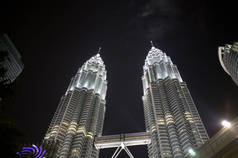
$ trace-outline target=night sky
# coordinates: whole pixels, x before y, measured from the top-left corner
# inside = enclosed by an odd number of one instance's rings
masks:
[[[106,114],[103,135],[145,131],[142,98],[142,84],[141,79],[144,61],[151,46],[150,39],[154,41],[154,45],[166,53],[178,67],[183,79],[188,85],[189,89],[210,137],[211,137],[221,128],[220,121],[224,119],[233,120],[238,114],[238,88],[232,80],[224,71],[219,63],[217,51],[219,45],[230,44],[238,39],[237,11],[233,2],[228,0],[222,2],[202,0],[192,0],[188,1],[182,0],[142,0],[94,1],[90,0],[84,1],[17,1],[10,0],[0,4],[0,32],[6,32],[21,54],[25,66],[24,71],[18,81],[15,105],[11,105],[11,112],[22,127],[35,140],[41,140],[45,133],[56,109],[60,98],[65,92],[72,76],[76,73],[78,68],[88,59],[97,53],[98,47],[102,47],[101,54],[107,70],[108,87],[106,101]],[[146,146],[131,147],[134,157],[143,158],[147,157]],[[115,149],[101,151],[100,157],[110,157]],[[120,157],[126,157],[124,152]]]

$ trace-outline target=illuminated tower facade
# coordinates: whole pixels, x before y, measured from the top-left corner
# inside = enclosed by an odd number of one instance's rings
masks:
[[[218,52],[219,60],[225,72],[230,75],[234,82],[238,85],[238,42],[234,42],[234,44],[232,45],[228,45],[228,44],[223,47],[219,47]]]
[[[149,158],[183,158],[191,152],[194,148],[199,147],[208,139],[208,136],[205,128],[200,118],[199,114],[188,89],[186,83],[182,79],[176,65],[173,64],[170,58],[160,50],[152,46],[146,58],[143,70],[142,83],[143,81],[143,98],[145,123],[147,132],[151,132],[151,142],[148,146]]]
[[[83,65],[72,79],[66,92],[62,97],[44,138],[43,144],[49,152],[46,156],[50,157],[65,158],[98,158],[99,152],[94,146],[94,136],[101,136],[103,127],[105,111],[105,100],[107,88],[106,71],[104,63],[99,54],[97,54],[84,63]]]

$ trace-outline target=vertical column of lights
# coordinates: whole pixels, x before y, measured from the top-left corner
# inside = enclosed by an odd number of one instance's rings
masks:
[[[53,156],[63,158],[97,158],[100,152],[93,146],[93,142],[94,136],[99,135],[99,137],[102,133],[105,111],[105,100],[107,87],[106,74],[105,66],[99,54],[97,54],[88,60],[78,71],[76,75],[72,78],[68,88],[64,96],[62,97],[44,138],[44,143],[46,147],[50,147],[53,142],[59,142],[58,149]]]
[[[151,132],[152,140],[151,144],[148,146],[149,158],[182,158],[187,155],[189,149],[201,146],[208,138],[207,133],[196,108],[185,82],[182,79],[176,65],[173,64],[170,58],[160,50],[152,46],[146,58],[144,68],[143,66],[144,72],[142,78],[144,94],[142,98],[143,99],[145,118],[146,129]]]

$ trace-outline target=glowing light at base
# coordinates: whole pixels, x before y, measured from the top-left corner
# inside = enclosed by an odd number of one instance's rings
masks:
[[[191,156],[195,156],[196,154],[194,150],[193,149],[189,149],[188,152]]]

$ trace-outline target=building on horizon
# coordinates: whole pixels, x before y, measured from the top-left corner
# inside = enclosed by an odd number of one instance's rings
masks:
[[[15,81],[15,80],[22,72],[24,67],[23,63],[21,59],[21,55],[20,54],[12,42],[7,35],[8,34],[0,34],[0,84],[9,84]]]
[[[65,158],[98,158],[99,152],[94,146],[94,137],[102,135],[105,111],[106,109],[105,105],[106,101],[105,100],[107,88],[106,71],[104,63],[99,54],[97,54],[84,63],[82,67],[78,71],[74,77],[73,76],[66,92],[62,97],[47,131],[42,144],[46,147],[46,150],[49,149],[50,157]],[[49,156],[49,153],[47,153],[46,157]]]
[[[233,45],[226,44],[224,47],[219,47],[218,50],[218,55],[220,63],[225,72],[229,75],[230,75],[234,82],[238,85],[238,42],[234,42]]]
[[[238,117],[235,118],[235,119],[231,121],[231,126],[229,127],[224,127],[219,131],[212,137],[202,146],[194,151],[195,155],[193,156],[189,156],[186,158],[237,158],[238,156]]]
[[[144,113],[146,128],[147,132],[151,132],[151,144],[148,145],[149,158],[183,158],[188,155],[190,150],[202,146],[209,138],[206,130],[200,117],[187,86],[187,85],[182,79],[176,65],[172,63],[171,58],[160,50],[152,46],[146,58],[143,70],[142,83],[143,81],[143,92],[144,94],[142,98],[144,107]]]

